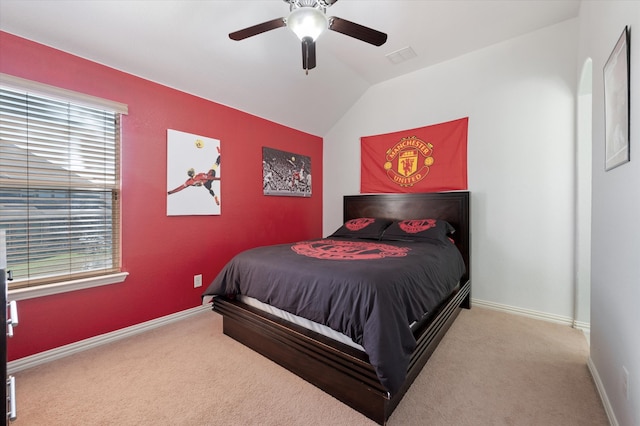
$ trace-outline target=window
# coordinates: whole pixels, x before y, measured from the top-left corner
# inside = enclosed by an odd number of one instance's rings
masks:
[[[15,279],[8,285],[10,290],[120,273],[119,166],[120,112],[101,106],[96,107],[83,102],[64,100],[58,89],[52,97],[0,84],[0,228],[6,231],[7,253],[7,266]]]

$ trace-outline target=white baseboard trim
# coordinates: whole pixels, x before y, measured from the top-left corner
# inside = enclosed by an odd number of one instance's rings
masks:
[[[8,374],[27,369],[86,350],[147,331],[188,317],[212,309],[209,304],[200,306],[125,328],[39,353],[23,358],[8,362],[7,367]],[[496,303],[472,298],[472,305],[478,306],[537,319],[568,325],[582,330],[588,333],[590,327],[589,323],[579,323],[567,317],[531,310]]]
[[[474,305],[491,309],[505,312],[542,320],[566,325],[570,326],[574,326],[575,323],[573,319],[569,317],[558,315],[532,310],[482,300],[472,298],[472,307]]]
[[[511,306],[472,298],[471,303],[474,305],[508,313],[524,316],[535,319],[543,320],[570,326],[583,332],[583,334],[589,346],[590,346],[590,323],[576,321],[569,317],[552,314],[521,308]]]
[[[590,333],[590,323],[576,320],[577,321],[573,321],[573,327],[577,329],[581,330],[586,334]]]
[[[46,363],[83,351],[157,328],[186,318],[207,311],[211,311],[211,305],[206,305],[189,309],[125,328],[86,339],[56,348],[12,361],[7,363],[7,373],[10,374]]]
[[[592,377],[608,418],[611,426],[620,426],[617,420],[613,409],[609,400],[604,386],[600,378],[596,368],[592,361],[591,357],[589,357],[587,365]]]

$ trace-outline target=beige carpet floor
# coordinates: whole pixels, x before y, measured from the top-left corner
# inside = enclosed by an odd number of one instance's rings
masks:
[[[176,323],[16,373],[18,413],[14,426],[98,425],[374,425],[372,421],[258,354],[222,334],[220,316],[212,312],[204,312]],[[587,367],[588,345],[582,333],[570,327],[475,307],[462,312],[389,420],[388,425],[524,425],[565,426],[609,425],[607,418]]]

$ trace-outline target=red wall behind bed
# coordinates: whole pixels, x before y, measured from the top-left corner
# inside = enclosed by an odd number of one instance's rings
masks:
[[[129,114],[123,117],[122,164],[122,242],[123,270],[130,274],[123,283],[21,301],[19,305],[20,325],[8,346],[8,359],[13,360],[194,307],[200,305],[200,294],[226,262],[239,251],[255,246],[322,237],[322,139],[116,70],[0,31],[0,72],[128,104]],[[167,128],[219,139],[224,159],[224,176],[220,193],[222,215],[218,216],[166,216],[166,134]],[[310,198],[262,196],[262,150],[264,146],[306,155],[312,158],[313,194]],[[203,287],[193,289],[193,275],[203,273]]]

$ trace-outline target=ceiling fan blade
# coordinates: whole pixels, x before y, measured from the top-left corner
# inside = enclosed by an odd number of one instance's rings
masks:
[[[308,74],[308,70],[312,69],[316,67],[316,56],[315,43],[311,37],[305,37],[302,41],[302,56],[303,68]]]
[[[271,30],[286,26],[285,18],[278,18],[265,22],[233,32],[229,34],[229,38],[237,41],[245,39],[249,37],[257,35]]]
[[[377,46],[380,46],[386,42],[387,38],[387,34],[378,31],[344,19],[336,17],[330,17],[328,27],[329,29],[346,35]]]

